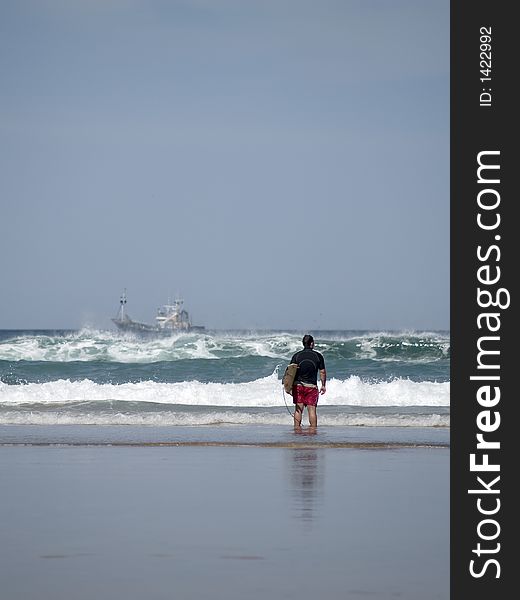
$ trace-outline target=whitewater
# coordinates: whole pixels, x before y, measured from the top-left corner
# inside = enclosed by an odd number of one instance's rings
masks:
[[[281,376],[292,355],[301,348],[301,332],[281,331],[213,331],[148,340],[104,330],[82,330],[0,331],[0,425],[95,425],[174,426],[283,425],[291,422],[292,397],[283,394]],[[450,347],[449,332],[328,331],[315,333],[316,349],[324,355],[328,376],[327,393],[320,397],[318,411],[321,425],[331,427],[449,427],[449,373]]]

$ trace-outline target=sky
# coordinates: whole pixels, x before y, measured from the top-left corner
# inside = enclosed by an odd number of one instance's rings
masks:
[[[216,330],[229,328],[301,330],[337,329],[424,330],[449,329],[449,0],[41,0],[0,0],[0,328],[111,328],[122,291],[127,288],[127,313],[135,319],[152,323],[158,307],[179,294],[194,322]]]

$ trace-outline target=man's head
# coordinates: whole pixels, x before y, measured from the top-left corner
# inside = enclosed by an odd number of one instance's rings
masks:
[[[308,348],[312,349],[314,346],[314,340],[312,335],[308,334],[307,334],[303,337],[302,341],[304,348]]]

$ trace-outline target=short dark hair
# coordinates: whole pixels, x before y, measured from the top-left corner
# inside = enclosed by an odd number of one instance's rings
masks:
[[[309,348],[314,341],[314,339],[312,335],[308,334],[305,334],[302,340],[303,345],[305,348]]]

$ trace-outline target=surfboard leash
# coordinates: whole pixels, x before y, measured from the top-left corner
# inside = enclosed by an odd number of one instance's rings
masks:
[[[282,387],[282,392],[284,400],[285,405],[287,410],[291,416],[292,417],[294,418],[294,413],[291,412],[287,404],[285,396],[285,391],[283,385]]]

